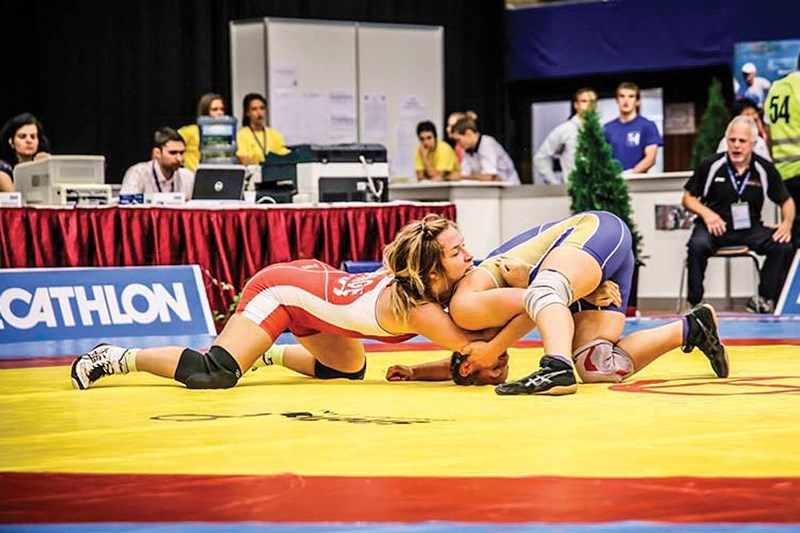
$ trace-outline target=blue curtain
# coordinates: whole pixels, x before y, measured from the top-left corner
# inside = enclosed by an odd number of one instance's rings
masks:
[[[800,0],[761,0],[757,2],[741,0],[612,0],[603,2],[568,3],[508,11],[506,15],[507,43],[507,74],[510,81],[552,77],[571,77],[603,73],[663,70],[731,64],[734,42],[800,38]]]

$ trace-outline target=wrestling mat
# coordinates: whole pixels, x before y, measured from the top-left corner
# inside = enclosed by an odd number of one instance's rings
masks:
[[[273,366],[248,373],[233,390],[193,391],[167,380],[143,374],[107,377],[87,391],[71,390],[66,359],[53,366],[6,365],[0,372],[0,531],[253,531],[265,527],[280,531],[558,531],[578,530],[725,531],[787,531],[800,527],[800,371],[797,345],[730,345],[731,378],[716,380],[703,354],[671,352],[622,385],[581,385],[576,396],[499,397],[491,387],[458,387],[449,383],[388,383],[383,378],[391,363],[411,364],[447,356],[443,351],[371,352],[368,356],[368,372],[364,382],[316,381]],[[541,347],[511,349],[510,378],[519,378],[538,366]]]

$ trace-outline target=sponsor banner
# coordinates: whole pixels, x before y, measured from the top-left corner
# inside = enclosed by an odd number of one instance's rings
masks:
[[[800,250],[795,253],[792,265],[785,281],[781,295],[775,309],[775,315],[800,314]]]
[[[94,268],[22,269],[0,270],[0,343],[62,340],[66,339],[211,334],[215,333],[210,309],[198,266],[179,266]]]

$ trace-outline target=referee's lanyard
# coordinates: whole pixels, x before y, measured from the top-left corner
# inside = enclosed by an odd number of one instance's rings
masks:
[[[154,180],[156,186],[159,193],[163,192],[162,188],[155,169],[155,163],[153,162],[151,166],[152,173]],[[170,183],[170,192],[174,192],[175,186],[174,175]]]
[[[748,203],[742,201],[742,195],[748,183],[750,174],[750,168],[743,174],[741,184],[737,187],[736,180],[736,172],[728,162],[727,167],[729,179],[732,186],[737,195],[738,201],[731,205],[731,213],[734,230],[750,229],[751,225],[750,212]]]
[[[267,129],[265,125],[263,132],[264,132],[264,140],[263,144],[259,139],[258,136],[252,126],[248,126],[250,130],[253,135],[255,140],[262,152],[266,160],[267,152],[267,144],[268,146],[267,137]]]

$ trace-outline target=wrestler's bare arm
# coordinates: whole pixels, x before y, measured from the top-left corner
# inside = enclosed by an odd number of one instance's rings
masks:
[[[486,342],[482,341],[476,341],[467,346],[464,352],[469,354],[471,360],[480,368],[485,368],[493,366],[497,361],[498,356],[504,352],[533,329],[535,324],[527,314],[523,313],[516,316],[503,327],[498,334]]]
[[[440,305],[432,303],[427,303],[410,310],[408,321],[408,326],[410,330],[428,338],[437,344],[452,351],[462,352],[470,342],[486,338],[482,331],[468,331],[458,327]]]
[[[497,288],[492,277],[486,272],[481,269],[475,269],[459,282],[458,286],[450,303],[450,312],[454,321],[458,326],[468,330],[481,330],[493,327],[502,327],[518,314],[525,312],[523,306],[523,297],[525,289],[509,287]]]
[[[464,330],[455,325],[449,315],[438,304],[428,303],[415,308],[410,313],[406,328],[427,337],[437,344],[455,352],[465,352],[472,343],[479,340],[488,340],[497,330],[472,332]],[[387,370],[386,379],[390,381],[447,381],[451,379],[450,366],[450,358],[428,362],[415,365],[393,365]]]
[[[450,358],[446,358],[440,360],[422,363],[414,365],[393,365],[387,369],[386,378],[389,381],[447,381],[451,380],[450,364]]]

